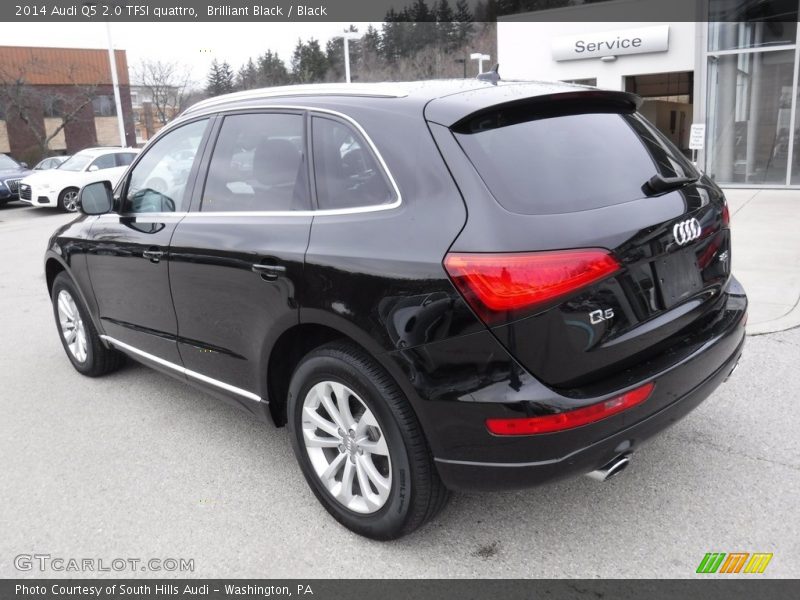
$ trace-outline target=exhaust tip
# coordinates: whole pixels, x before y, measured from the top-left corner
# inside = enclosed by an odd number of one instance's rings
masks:
[[[587,474],[588,477],[597,481],[603,482],[608,480],[622,472],[628,465],[630,461],[629,455],[623,455],[616,458],[603,467]]]

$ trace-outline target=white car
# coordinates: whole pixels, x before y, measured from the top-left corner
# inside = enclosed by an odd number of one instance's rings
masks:
[[[20,200],[28,203],[35,207],[56,207],[66,212],[76,212],[78,193],[83,186],[89,183],[107,180],[115,185],[140,151],[134,148],[116,148],[102,147],[86,149],[74,155],[60,165],[57,169],[38,171],[22,179],[19,184]]]

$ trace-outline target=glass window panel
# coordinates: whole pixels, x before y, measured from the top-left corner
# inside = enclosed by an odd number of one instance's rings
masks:
[[[139,213],[150,212],[174,212],[184,210],[188,200],[187,187],[192,166],[207,126],[208,120],[200,120],[179,127],[165,134],[148,147],[142,158],[133,169],[128,180],[127,192],[123,212]]]
[[[798,17],[798,0],[771,0],[767,2],[760,2],[737,0],[709,0],[709,50],[713,51],[763,47],[795,43]]]
[[[396,197],[383,170],[363,137],[349,125],[339,121],[318,117],[313,117],[313,143],[314,167],[319,209],[339,209],[390,204],[395,201]]]
[[[310,208],[309,189],[305,156],[304,117],[297,114],[256,113],[226,116],[212,154],[204,191],[201,211],[279,211],[306,210]]]
[[[709,57],[708,106],[708,147],[707,173],[719,183],[785,184],[788,154],[790,112],[794,65],[794,51],[779,51],[727,55]]]
[[[797,90],[798,98],[796,102],[794,130],[793,148],[791,170],[791,176],[790,185],[800,185],[800,100],[800,89]],[[798,71],[800,71],[800,63],[797,66]],[[785,100],[782,104],[786,104]]]

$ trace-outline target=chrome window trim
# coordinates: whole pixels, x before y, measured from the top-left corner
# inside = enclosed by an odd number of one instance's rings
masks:
[[[127,344],[107,335],[101,335],[100,337],[112,345],[118,348],[139,356],[175,371],[193,379],[206,383],[256,402],[262,402],[261,397],[253,393],[188,369],[139,349]]]
[[[338,209],[305,210],[295,211],[196,211],[180,213],[134,213],[115,215],[130,218],[140,216],[145,217],[167,215],[183,215],[187,218],[226,217],[234,216],[253,217],[297,217],[320,216],[337,216],[377,212],[396,209],[402,205],[402,196],[395,179],[377,147],[371,138],[360,124],[350,116],[335,110],[301,105],[287,105],[265,104],[247,106],[227,107],[220,109],[210,109],[189,115],[185,113],[186,121],[197,118],[242,111],[271,109],[308,111],[313,117],[314,113],[328,114],[339,118],[351,124],[366,141],[375,156],[388,179],[396,196],[395,201],[391,203]],[[184,120],[182,116],[167,127],[159,131],[159,136],[175,127],[179,126]]]

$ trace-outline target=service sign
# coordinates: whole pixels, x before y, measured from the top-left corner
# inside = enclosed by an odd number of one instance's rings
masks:
[[[659,52],[668,50],[669,36],[669,25],[660,25],[655,26],[603,32],[596,32],[555,38],[552,43],[552,56],[555,61],[563,61],[596,58],[607,56]]]

